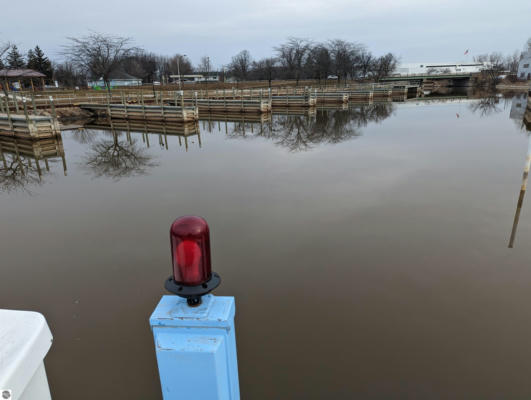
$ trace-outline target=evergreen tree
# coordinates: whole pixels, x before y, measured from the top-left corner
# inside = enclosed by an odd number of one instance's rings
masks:
[[[17,69],[24,68],[25,64],[23,56],[20,54],[16,45],[13,45],[10,52],[7,55],[7,61],[9,68],[13,69]]]
[[[27,68],[37,70],[37,66],[35,54],[32,49],[30,49],[27,54],[26,61],[27,59],[27,65],[26,63]]]
[[[2,59],[0,57],[0,70],[5,68],[4,64]]]
[[[29,67],[29,58],[28,59],[28,67],[44,74],[49,78],[51,78],[53,73],[52,65],[49,59],[45,55],[38,45],[37,45],[33,51],[34,59],[34,67]],[[29,52],[27,56],[29,57]]]

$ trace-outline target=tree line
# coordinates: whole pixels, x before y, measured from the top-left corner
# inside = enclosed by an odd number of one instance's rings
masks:
[[[221,74],[223,79],[230,78],[239,81],[247,80],[302,79],[325,79],[329,77],[340,80],[353,79],[377,79],[391,73],[397,65],[397,57],[391,53],[379,57],[375,56],[362,44],[336,39],[325,42],[313,42],[302,38],[290,37],[283,43],[274,47],[272,56],[254,60],[248,50],[243,50],[234,56],[229,64],[215,69],[209,56],[203,56],[195,67],[188,57],[178,53],[171,56],[161,55],[133,46],[131,38],[115,36],[92,32],[86,36],[77,38],[69,38],[61,53],[65,61],[60,62],[51,62],[38,46],[23,55],[14,44],[10,46],[3,56],[0,51],[0,68],[32,68],[67,86],[84,86],[88,79],[102,79],[108,84],[112,73],[120,71],[141,79],[146,83],[157,81],[168,82],[170,75],[198,73],[205,74]]]
[[[8,68],[9,69],[22,69],[26,68],[35,70],[40,72],[51,78],[53,74],[53,70],[51,62],[38,45],[33,49],[29,49],[25,57],[19,51],[17,45],[6,45],[0,46],[0,69]]]
[[[274,55],[254,61],[249,51],[244,50],[233,57],[228,67],[229,75],[238,80],[266,80],[270,81],[274,79],[313,79],[320,80],[330,78],[339,80],[356,79],[370,79],[377,80],[392,73],[397,65],[398,59],[392,52],[381,56],[374,56],[363,44],[336,39],[325,42],[314,42],[300,38],[292,37],[278,46],[274,47]]]
[[[140,79],[145,83],[157,82],[165,83],[170,80],[170,75],[198,73],[207,75],[215,73],[222,75],[222,80],[231,79],[237,81],[256,80],[295,79],[293,80],[310,79],[321,80],[330,78],[342,81],[349,79],[376,80],[393,73],[398,63],[398,57],[391,52],[377,57],[364,44],[337,39],[322,42],[316,42],[301,38],[291,37],[274,48],[271,56],[254,59],[248,50],[243,50],[233,56],[229,63],[215,69],[209,56],[203,56],[195,67],[187,56],[179,53],[169,56],[156,54],[134,46],[131,38],[92,32],[86,36],[74,38],[70,37],[60,53],[63,58],[62,62],[51,62],[38,45],[23,55],[15,45],[5,44],[0,46],[0,68],[28,68],[36,70],[65,86],[85,86],[89,79],[103,79],[107,87],[113,73],[122,72]],[[476,56],[474,60],[489,62],[493,74],[505,71],[515,73],[521,56],[519,52],[504,57],[500,52]]]

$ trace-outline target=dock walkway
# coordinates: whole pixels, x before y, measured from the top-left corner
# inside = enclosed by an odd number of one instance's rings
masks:
[[[197,121],[199,118],[198,108],[193,106],[187,107],[164,105],[147,105],[125,104],[92,104],[88,103],[79,105],[80,108],[91,112],[99,116],[107,116],[114,119],[144,120],[155,121],[180,122],[188,122]]]
[[[34,139],[54,137],[60,133],[60,125],[56,118],[49,116],[43,116],[23,114],[14,114],[9,112],[7,113],[0,113],[0,135],[11,136]]]

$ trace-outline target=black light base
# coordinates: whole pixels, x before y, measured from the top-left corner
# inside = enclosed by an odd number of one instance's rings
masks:
[[[171,275],[166,281],[165,286],[166,290],[187,299],[187,304],[192,307],[201,305],[201,296],[209,293],[220,285],[221,281],[219,274],[212,272],[211,278],[207,281],[199,285],[191,286],[181,284],[175,281]]]

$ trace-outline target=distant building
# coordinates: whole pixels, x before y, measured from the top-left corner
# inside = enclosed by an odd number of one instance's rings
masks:
[[[410,63],[398,65],[393,75],[401,76],[402,75],[417,75],[434,74],[432,75],[444,74],[477,73],[488,67],[488,63],[476,62],[472,62],[468,63]]]
[[[194,74],[190,75],[181,75],[180,78],[181,82],[218,82],[219,80],[219,75],[209,75],[205,77],[203,74]],[[176,84],[179,80],[179,75],[170,75],[170,80]]]
[[[110,74],[109,79],[109,83],[111,87],[126,86],[142,86],[142,79],[132,76],[122,71],[117,71]],[[106,87],[102,77],[97,80],[89,81],[88,84],[89,87],[99,87],[101,88]]]
[[[522,57],[519,63],[517,74],[518,79],[525,80],[531,80],[531,50],[522,53]]]

